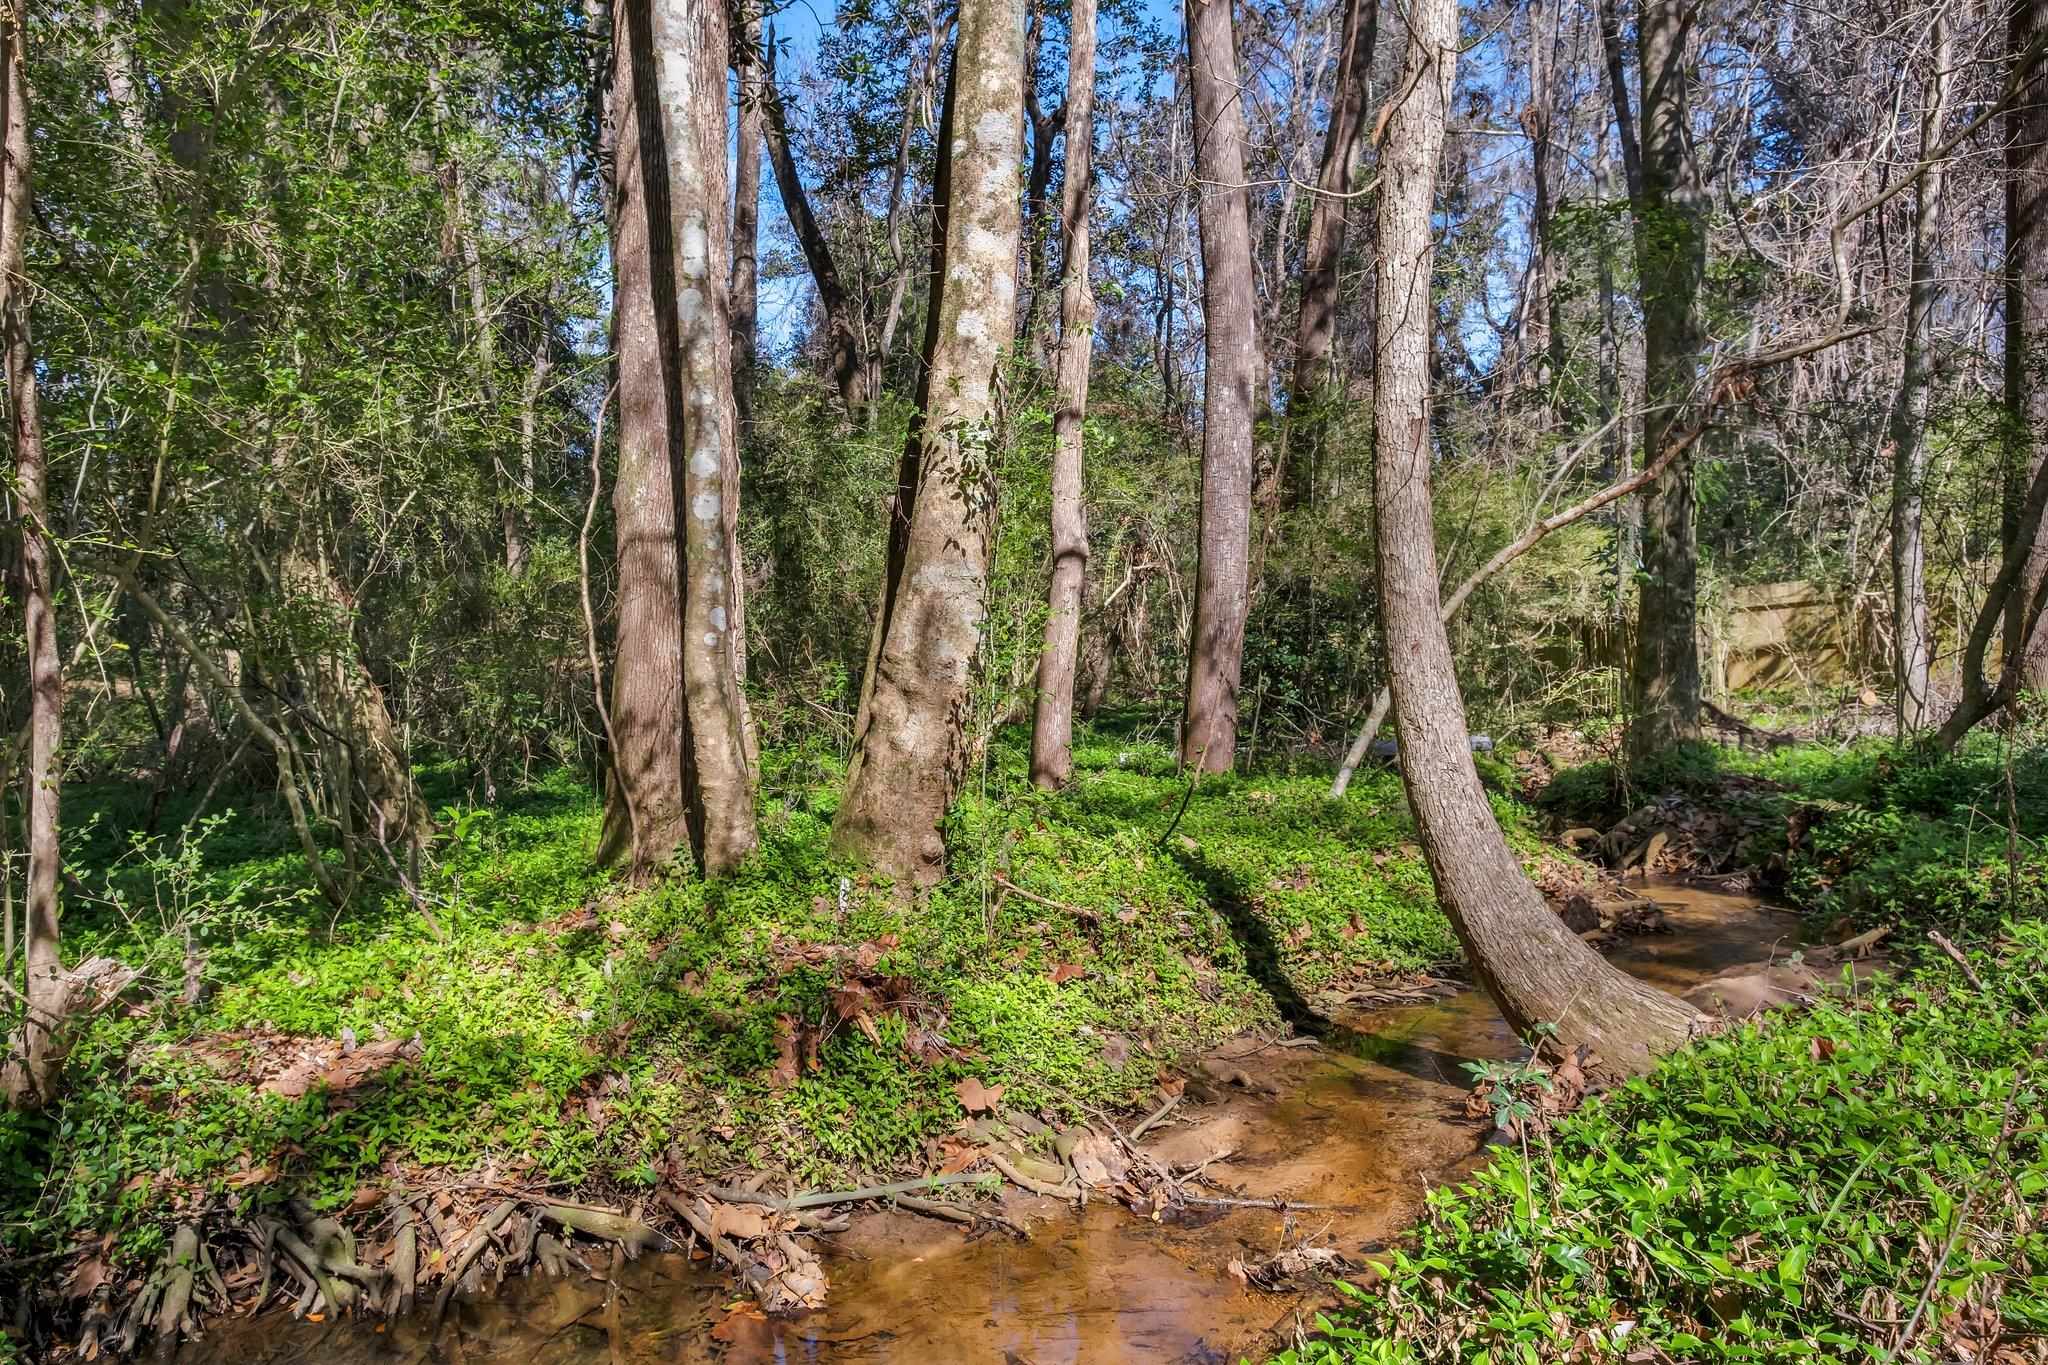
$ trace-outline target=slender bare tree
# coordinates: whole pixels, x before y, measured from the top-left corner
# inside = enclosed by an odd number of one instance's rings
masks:
[[[1415,0],[1409,10],[1407,53],[1380,160],[1375,515],[1377,564],[1404,785],[1435,886],[1477,976],[1517,1032],[1552,1023],[1562,1043],[1591,1045],[1609,1067],[1635,1071],[1688,1035],[1694,1015],[1685,1005],[1611,968],[1550,913],[1519,864],[1495,821],[1469,750],[1465,713],[1441,612],[1431,487],[1430,352],[1434,195],[1458,48],[1456,0]]]
[[[742,0],[738,8],[743,20],[733,42],[738,104],[734,154],[731,273],[732,342],[735,398],[743,430],[750,425],[755,369],[757,361],[759,253],[759,203],[764,132],[762,29],[758,0]]]
[[[1031,762],[1031,780],[1040,787],[1057,788],[1071,779],[1071,745],[1083,591],[1088,563],[1088,538],[1083,479],[1083,441],[1094,340],[1095,305],[1089,277],[1089,215],[1092,202],[1096,0],[1073,0],[1070,23],[1068,91],[1065,104],[1066,162],[1062,194],[1063,263],[1051,499],[1052,565],[1048,612],[1039,667]]]
[[[944,873],[944,843],[938,828],[964,774],[969,693],[985,614],[1000,416],[994,383],[1013,336],[1021,229],[1019,178],[1024,30],[1022,0],[963,0],[939,143],[944,152],[935,195],[934,302],[929,306],[918,421],[906,445],[892,523],[888,564],[856,726],[846,794],[834,823],[834,847],[909,886],[928,885]]]
[[[14,505],[19,556],[13,586],[23,605],[29,712],[26,781],[28,875],[24,912],[26,981],[23,1024],[0,1071],[0,1087],[14,1104],[35,1105],[49,1099],[59,1063],[55,1034],[70,1006],[70,987],[61,954],[58,898],[60,773],[58,754],[61,736],[63,679],[55,635],[53,554],[46,493],[47,468],[31,330],[31,299],[26,267],[26,238],[32,206],[25,0],[5,0],[0,6],[0,183],[0,333],[15,460]]]
[[[1244,636],[1249,597],[1254,411],[1263,374],[1255,328],[1254,274],[1245,170],[1245,119],[1230,0],[1186,0],[1196,173],[1200,186],[1198,217],[1204,280],[1205,376],[1199,551],[1181,746],[1182,763],[1199,771],[1229,771],[1234,764]]]
[[[865,328],[858,302],[843,279],[799,173],[791,141],[786,110],[776,79],[773,38],[762,47],[763,72],[758,90],[764,106],[763,130],[769,159],[787,218],[807,261],[825,318],[828,374],[840,394],[848,420],[855,420],[868,406],[871,370]]]
[[[1927,463],[1925,432],[1933,393],[1932,334],[1939,293],[1935,261],[1945,171],[1938,161],[1922,174],[1915,189],[1907,309],[1901,344],[1902,362],[1900,384],[1888,422],[1893,459],[1892,560],[1894,601],[1895,722],[1901,738],[1929,725],[1933,641],[1927,593],[1923,508]],[[1919,144],[1923,157],[1943,142],[1952,80],[1953,42],[1946,8],[1937,9],[1923,101]]]

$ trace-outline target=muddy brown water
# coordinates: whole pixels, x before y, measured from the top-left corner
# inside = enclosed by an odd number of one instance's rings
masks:
[[[1513,1058],[1520,1048],[1484,995],[1467,991],[1434,1002],[1364,1013],[1343,1021],[1352,1033],[1330,1047],[1286,1048],[1245,1039],[1214,1054],[1258,1087],[1225,1086],[1146,1141],[1162,1158],[1185,1163],[1228,1151],[1209,1171],[1238,1195],[1344,1206],[1344,1212],[1298,1212],[1290,1219],[1268,1208],[1209,1209],[1178,1225],[1151,1222],[1104,1201],[1079,1213],[1052,1201],[1016,1196],[1007,1211],[1032,1229],[1027,1243],[996,1234],[969,1240],[958,1227],[898,1211],[863,1214],[829,1243],[830,1304],[799,1320],[770,1322],[727,1313],[735,1297],[726,1278],[678,1256],[650,1256],[619,1268],[615,1280],[516,1277],[483,1296],[454,1305],[437,1333],[427,1314],[392,1322],[298,1322],[278,1316],[223,1322],[176,1354],[186,1365],[651,1365],[655,1362],[993,1362],[1028,1365],[1098,1362],[1233,1362],[1278,1344],[1310,1321],[1328,1295],[1274,1296],[1242,1290],[1226,1268],[1306,1239],[1356,1257],[1381,1247],[1414,1222],[1428,1189],[1469,1172],[1483,1157],[1484,1125],[1465,1116],[1466,1060]],[[1764,960],[1792,946],[1797,922],[1748,899],[1690,887],[1656,886],[1675,933],[1629,941],[1612,958],[1643,979],[1675,992],[1740,964]]]

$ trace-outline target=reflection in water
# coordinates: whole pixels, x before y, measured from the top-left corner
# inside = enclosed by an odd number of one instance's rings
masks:
[[[1233,1209],[1166,1227],[1100,1203],[1079,1214],[1046,1201],[1020,1200],[1035,1229],[1028,1244],[993,1235],[969,1243],[956,1227],[908,1215],[866,1214],[832,1242],[830,1306],[799,1321],[769,1322],[726,1313],[733,1296],[723,1276],[676,1256],[652,1256],[620,1269],[616,1289],[601,1280],[512,1279],[490,1296],[455,1305],[438,1337],[424,1315],[403,1322],[306,1324],[275,1318],[223,1324],[178,1354],[196,1365],[428,1365],[645,1365],[693,1362],[1003,1362],[1007,1365],[1079,1365],[1083,1362],[1233,1362],[1272,1329],[1313,1314],[1314,1303],[1244,1293],[1226,1272],[1231,1259],[1271,1252],[1301,1237],[1354,1254],[1381,1246],[1414,1220],[1427,1188],[1465,1172],[1480,1158],[1482,1133],[1463,1113],[1467,1059],[1512,1057],[1519,1046],[1485,998],[1469,991],[1444,1000],[1352,1018],[1328,1049],[1239,1054],[1281,1086],[1279,1098],[1229,1097],[1161,1140],[1177,1161],[1231,1148],[1230,1160],[1210,1168],[1242,1195],[1345,1206],[1286,1218],[1270,1209]],[[1792,923],[1739,898],[1679,887],[1656,887],[1677,933],[1628,943],[1614,959],[1646,980],[1673,991],[1791,943]]]

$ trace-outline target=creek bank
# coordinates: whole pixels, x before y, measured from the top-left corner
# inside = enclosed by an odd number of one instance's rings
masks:
[[[1511,1060],[1523,1051],[1481,995],[1412,981],[1390,988],[1425,998],[1346,1011],[1325,1045],[1246,1035],[1187,1065],[1180,1098],[1133,1146],[1190,1196],[1140,1216],[1099,1196],[1084,1204],[1008,1189],[991,1209],[1031,1234],[1019,1241],[985,1219],[963,1229],[905,1212],[861,1209],[819,1240],[832,1291],[822,1310],[787,1319],[759,1313],[701,1253],[600,1261],[565,1280],[514,1276],[454,1303],[440,1332],[425,1312],[383,1323],[229,1320],[178,1355],[192,1362],[544,1361],[581,1362],[811,1360],[1225,1361],[1267,1350],[1308,1330],[1329,1270],[1377,1256],[1415,1222],[1429,1190],[1469,1174],[1485,1160],[1490,1123],[1472,1113],[1470,1062]],[[1738,897],[1660,885],[1673,933],[1624,941],[1615,952],[1620,964],[1667,989],[1682,988],[1793,939],[1793,924]],[[1272,1294],[1255,1287],[1291,1252],[1308,1273]],[[980,1131],[991,1144],[1013,1143],[1032,1118],[984,1119]]]

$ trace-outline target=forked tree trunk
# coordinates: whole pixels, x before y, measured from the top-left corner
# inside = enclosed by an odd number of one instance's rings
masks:
[[[671,409],[669,431],[681,437],[683,611],[684,771],[695,779],[685,792],[697,865],[709,876],[730,873],[757,845],[754,790],[738,659],[736,558],[733,551],[738,495],[738,422],[734,395],[729,303],[730,200],[727,179],[726,75],[728,52],[723,0],[653,0],[651,34],[668,181],[677,327],[676,380],[667,390],[682,406]]]
[[[657,301],[676,297],[666,251],[655,248],[669,236],[667,178],[653,98],[651,63],[634,61],[651,44],[645,0],[614,0],[612,105],[615,146],[614,331],[618,394],[618,468],[613,497],[618,578],[617,641],[611,708],[614,747],[600,862],[627,861],[637,876],[669,862],[690,840],[685,803],[681,553],[677,508],[678,494],[665,356],[672,345],[673,312],[665,328]]]
[[[1465,714],[1441,617],[1430,475],[1429,362],[1433,200],[1458,43],[1456,0],[1416,0],[1411,7],[1403,99],[1394,107],[1381,160],[1377,286],[1381,326],[1377,356],[1376,553],[1404,784],[1437,891],[1476,975],[1517,1032],[1555,1023],[1561,1044],[1589,1044],[1610,1068],[1640,1071],[1658,1052],[1685,1040],[1695,1016],[1689,1007],[1612,969],[1551,913],[1526,877],[1494,819],[1469,750]]]
[[[309,682],[320,723],[308,738],[327,755],[325,778],[345,831],[357,829],[378,845],[394,851],[417,845],[430,829],[430,818],[407,765],[406,751],[382,689],[371,674],[355,644],[356,605],[327,555],[294,540],[285,550],[280,566],[285,595],[300,604],[294,614],[325,622],[324,638],[308,650],[294,644],[292,666]]]
[[[1071,778],[1073,713],[1082,609],[1089,550],[1084,496],[1083,439],[1093,349],[1095,306],[1089,278],[1096,0],[1073,0],[1070,25],[1068,94],[1065,101],[1066,163],[1062,195],[1063,272],[1050,510],[1052,561],[1048,614],[1038,674],[1031,760],[1031,781],[1043,788],[1061,787]]]
[[[1021,0],[963,0],[939,146],[947,151],[935,189],[936,240],[943,244],[928,325],[919,421],[904,452],[887,574],[856,726],[847,790],[834,826],[833,848],[911,886],[929,885],[944,871],[944,846],[939,827],[963,774],[969,694],[985,610],[999,420],[994,384],[1015,325],[1024,29]]]
[[[763,132],[769,158],[787,218],[808,263],[825,320],[828,374],[842,398],[848,420],[856,420],[867,406],[870,367],[858,304],[841,279],[822,228],[816,220],[794,159],[785,107],[776,83],[772,43],[762,47],[763,75],[759,86],[764,108]]]
[[[1908,304],[1902,346],[1902,374],[1891,414],[1889,438],[1894,452],[1892,561],[1894,598],[1895,721],[1900,738],[1925,728],[1931,721],[1930,696],[1933,644],[1925,578],[1923,498],[1927,464],[1925,433],[1933,386],[1931,347],[1933,318],[1939,292],[1934,270],[1945,168],[1938,161],[1922,174],[1915,191]],[[1924,157],[1943,140],[1951,80],[1952,40],[1945,10],[1937,10],[1919,143]]]
[[[731,321],[734,395],[742,432],[751,425],[758,334],[759,205],[761,165],[764,137],[764,108],[762,96],[762,28],[757,0],[742,0],[743,25],[733,45],[738,89],[737,128],[735,142],[731,269]]]
[[[31,205],[31,148],[25,51],[25,0],[5,0],[0,6],[0,150],[6,161],[0,169],[0,333],[15,454],[14,499],[18,516],[19,558],[16,587],[23,604],[29,714],[26,783],[28,873],[24,911],[25,998],[23,1022],[0,1069],[0,1086],[12,1104],[40,1105],[51,1097],[58,1067],[57,1033],[72,999],[61,953],[58,898],[60,769],[58,764],[62,711],[62,672],[56,643],[53,592],[54,560],[47,518],[46,463],[31,332],[31,299],[27,286],[25,244]]]
[[[2048,49],[2048,0],[2010,0],[2008,50],[2011,62],[2029,64],[2016,74],[2006,123],[2006,216],[2004,390],[2007,441],[2003,533],[2008,547],[2019,539],[2026,519],[2027,490],[2033,476],[2048,464]],[[2037,541],[2007,608],[2003,647],[2022,656],[2018,685],[2024,689],[2048,689],[2048,636],[2033,634],[2026,612],[2040,585],[2048,580],[2048,541]]]
[[[1644,449],[1661,450],[1683,424],[1686,406],[1694,395],[1703,333],[1698,294],[1705,267],[1704,194],[1690,144],[1687,47],[1697,8],[1692,0],[1644,0],[1638,23],[1641,135],[1639,186],[1634,206],[1635,250],[1641,287],[1645,342]],[[1676,462],[1651,487],[1644,508],[1641,550],[1643,577],[1632,674],[1627,750],[1637,760],[1698,736],[1702,683],[1697,638],[1698,549],[1694,513],[1694,464],[1689,457]]]
[[[1198,213],[1204,275],[1205,387],[1198,567],[1181,744],[1181,763],[1198,771],[1225,772],[1234,766],[1244,636],[1248,606],[1255,393],[1262,371],[1255,332],[1254,275],[1244,163],[1245,122],[1230,0],[1186,0],[1196,175],[1201,186]]]
[[[1352,195],[1363,168],[1372,73],[1378,29],[1378,0],[1345,0],[1332,103],[1305,243],[1300,303],[1296,321],[1293,366],[1280,471],[1283,506],[1294,509],[1311,501],[1322,442],[1330,424],[1328,408],[1340,397],[1332,391],[1332,361],[1340,293],[1340,271],[1353,204]]]

